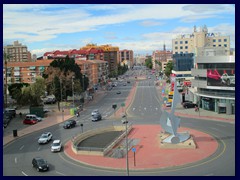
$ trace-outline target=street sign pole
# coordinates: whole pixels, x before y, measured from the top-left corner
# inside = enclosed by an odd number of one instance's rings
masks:
[[[134,153],[134,166],[136,166],[136,162],[135,155],[135,151]]]

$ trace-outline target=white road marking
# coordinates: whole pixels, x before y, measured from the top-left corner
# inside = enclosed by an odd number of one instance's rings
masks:
[[[144,107],[144,110],[146,110],[146,107]]]
[[[17,163],[17,158],[15,156],[15,163]]]
[[[225,125],[219,124],[215,124],[222,127],[227,127]]]
[[[132,111],[136,110],[135,109],[134,107]]]
[[[157,110],[158,110],[158,108],[154,108]]]
[[[27,174],[22,171],[22,174],[25,176],[29,176]]]
[[[21,151],[24,147],[24,145],[20,147],[20,149]]]
[[[56,173],[61,175],[66,176],[66,175],[60,172],[56,171]]]
[[[39,146],[38,149],[38,151],[42,148]]]

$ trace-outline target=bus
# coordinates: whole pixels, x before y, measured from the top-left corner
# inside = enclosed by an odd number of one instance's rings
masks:
[[[170,91],[168,94],[168,102],[172,102],[173,100],[174,91]]]

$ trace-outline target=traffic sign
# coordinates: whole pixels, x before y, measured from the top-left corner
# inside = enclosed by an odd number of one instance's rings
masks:
[[[136,152],[136,148],[132,148],[132,151],[135,152]]]
[[[121,107],[125,107],[125,103],[123,103],[122,102]]]

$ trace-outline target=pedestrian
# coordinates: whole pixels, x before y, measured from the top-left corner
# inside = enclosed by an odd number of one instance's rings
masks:
[[[199,111],[199,110],[197,106],[195,106],[195,112]]]
[[[22,113],[20,111],[19,116],[22,117]]]

